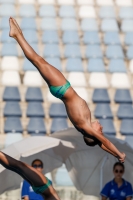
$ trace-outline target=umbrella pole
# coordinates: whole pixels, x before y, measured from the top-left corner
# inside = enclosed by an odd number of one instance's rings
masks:
[[[108,155],[106,155],[103,159],[100,170],[100,192],[102,190],[103,184],[103,169],[105,164],[108,159]]]

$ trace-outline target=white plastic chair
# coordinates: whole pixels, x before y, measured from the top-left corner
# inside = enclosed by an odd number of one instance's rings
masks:
[[[2,58],[1,65],[1,70],[15,70],[19,71],[19,61],[17,57],[13,56],[6,56]]]
[[[18,3],[23,4],[35,4],[35,0],[18,0]]]
[[[113,6],[113,0],[98,0],[96,1],[99,6]]]
[[[55,0],[38,0],[39,5],[40,4],[44,4],[53,5],[55,4]]]
[[[57,0],[58,4],[61,5],[74,5],[74,3],[75,5],[74,0]]]
[[[41,76],[38,71],[29,71],[25,72],[25,73],[23,81],[23,84],[27,86],[31,86],[32,88],[32,86],[35,87],[33,86],[39,87],[43,85],[43,81]]]
[[[108,88],[109,85],[108,82],[107,78],[105,73],[101,73],[93,72],[95,73],[91,73],[90,76],[89,81],[89,85],[94,88]]]
[[[113,73],[112,77],[111,78],[111,86],[115,88],[122,88],[123,89],[130,88],[130,84],[127,74],[123,73]]]
[[[71,84],[73,87],[86,87],[87,86],[86,83],[85,77],[84,73],[80,72],[70,72],[68,76],[68,80]]]
[[[81,6],[79,10],[79,17],[84,18],[96,18],[96,13],[94,7],[90,6]]]
[[[94,5],[94,0],[77,0],[77,4],[80,5]]]
[[[133,6],[132,0],[116,0],[116,5],[119,6]]]
[[[16,71],[4,71],[2,74],[2,76],[1,81],[2,85],[7,86],[19,86],[21,83],[20,77],[18,72]]]

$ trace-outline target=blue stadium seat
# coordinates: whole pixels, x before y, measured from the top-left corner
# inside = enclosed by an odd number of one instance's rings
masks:
[[[113,115],[109,104],[102,103],[98,103],[96,106],[94,114],[95,117],[99,119],[102,118],[106,119],[107,118],[112,119],[113,117]]]
[[[18,52],[17,47],[15,43],[4,43],[2,47],[1,54],[1,56],[18,56]]]
[[[42,117],[43,118],[45,116],[43,107],[41,103],[42,102],[31,102],[31,100],[28,104],[26,115],[26,116],[31,118],[32,117]]]
[[[22,30],[27,29],[35,29],[36,31],[37,28],[35,18],[31,17],[24,17],[26,18],[22,18],[21,25],[20,24],[21,29],[24,29]]]
[[[15,6],[11,4],[7,3],[8,4],[1,4],[0,7],[0,16],[3,17],[7,16],[10,17],[10,16],[15,17],[16,15],[16,13]]]
[[[9,17],[2,17],[0,21],[0,29],[8,29],[9,31]]]
[[[133,20],[131,19],[132,20],[128,19],[124,19],[122,22],[121,26],[121,30],[124,32],[133,32]]]
[[[24,4],[20,6],[20,10],[19,11],[20,17],[36,17],[36,13],[35,8],[33,5],[28,4]]]
[[[68,58],[69,57],[76,58],[77,57],[81,57],[80,45],[76,44],[70,45],[72,44],[67,44],[65,47],[64,56]]]
[[[47,62],[59,70],[62,71],[61,62],[60,58],[56,58],[48,57],[46,59]]]
[[[59,12],[59,16],[63,18],[65,18],[70,17],[68,18],[72,17],[75,17],[76,16],[75,13],[74,7],[70,5],[64,5],[60,7]]]
[[[64,118],[53,118],[51,128],[50,132],[51,130],[51,133],[62,130],[68,128],[67,120]]]
[[[133,8],[131,7],[122,7],[120,8],[119,17],[122,19],[129,19],[133,18]]]
[[[122,135],[133,135],[133,119],[123,119],[121,123],[120,131]]]
[[[130,91],[127,89],[117,89],[115,95],[114,99],[115,103],[127,103],[131,104],[132,102]]]
[[[60,57],[60,52],[59,45],[55,44],[46,44],[44,49],[43,54],[45,57]]]
[[[50,107],[49,114],[50,117],[53,118],[67,118],[66,108],[65,107],[63,103],[52,103]]]
[[[121,46],[117,45],[109,45],[108,47],[107,45],[106,53],[106,57],[109,59],[116,59],[121,58],[119,59],[124,59],[124,54]]]
[[[54,17],[52,18],[56,17],[56,14],[55,9],[53,5],[41,5],[39,11],[39,16],[42,17]]]
[[[110,103],[110,100],[107,89],[95,89],[93,93],[92,101],[95,103]]]
[[[115,18],[116,17],[115,13],[114,8],[113,6],[104,6],[100,8],[99,14],[100,18]]]
[[[18,88],[19,87],[6,87],[3,94],[3,101],[20,101],[21,100],[20,95]]]
[[[126,73],[126,67],[124,61],[125,60],[119,59],[112,59],[110,62],[109,67],[109,71],[112,73],[118,72],[122,72]]]
[[[23,33],[26,39],[29,43],[38,43],[38,39],[36,30],[28,29],[27,29],[23,31]]]
[[[81,30],[84,31],[98,31],[98,27],[97,22],[95,19],[86,19],[88,18],[84,19],[81,21]]]
[[[77,31],[73,31],[69,30],[68,31],[64,31],[62,39],[63,41],[63,43],[68,44],[72,44],[76,43],[79,44],[80,42],[79,36]]]
[[[54,18],[43,18],[41,24],[41,29],[44,30],[57,30],[57,28],[56,19]]]
[[[4,116],[5,117],[21,117],[22,115],[22,114],[19,103],[14,101],[8,101],[5,106],[4,109],[4,114],[3,112]]]
[[[88,45],[86,49],[86,57],[89,58],[102,58],[103,56],[103,55],[100,45]]]
[[[133,109],[132,104],[120,104],[119,108],[117,112],[117,117],[120,119],[133,119]]]
[[[36,134],[34,133],[39,134],[46,134],[46,130],[44,120],[45,119],[41,118],[32,117],[32,119],[31,117],[27,127],[27,130],[29,134]]]
[[[125,36],[125,44],[128,45],[133,45],[133,32],[127,32]]]
[[[59,41],[59,39],[57,31],[53,30],[47,30],[43,32],[42,38],[42,42],[45,43],[58,43]]]
[[[133,59],[133,46],[129,46],[127,51],[126,55],[129,60],[132,59]]]
[[[76,19],[72,18],[63,18],[62,21],[61,25],[61,29],[62,31],[71,30],[78,30],[78,24]]]
[[[106,32],[104,38],[104,43],[107,45],[120,45],[120,40],[118,32]]]
[[[83,72],[83,67],[81,58],[68,58],[67,60],[66,67],[66,71],[70,72],[74,72],[73,71],[75,72],[78,71]]]
[[[3,4],[10,3],[11,4],[15,4],[16,2],[16,0],[0,0],[0,3]]]
[[[58,168],[55,175],[55,182],[56,186],[62,186],[60,187],[65,186],[73,186],[73,184],[71,178],[69,176],[68,172],[65,167],[66,166],[61,166],[63,167]]]
[[[116,131],[114,126],[113,121],[112,119],[100,119],[99,121],[100,123],[103,127],[103,133],[105,134],[112,135],[116,135]]]
[[[99,36],[97,31],[85,31],[84,34],[83,38],[83,42],[86,44],[100,44],[100,41]]]
[[[43,102],[43,98],[41,90],[39,87],[28,87],[27,92],[26,90],[25,100],[28,102],[35,102],[33,101],[38,102]]]
[[[105,72],[105,68],[104,65],[103,60],[99,58],[95,58],[94,60],[94,58],[90,58],[88,61],[88,65],[87,68],[89,72]]]
[[[16,117],[8,117],[5,122],[4,127],[4,132],[7,133],[18,133],[16,132],[22,133],[23,131],[22,125],[20,119]]]
[[[24,58],[24,62],[22,68],[24,71],[36,71],[37,70],[35,66],[26,58]]]
[[[103,32],[112,31],[117,31],[118,33],[119,29],[117,23],[115,19],[103,19],[101,25],[101,29]]]
[[[10,30],[6,29],[2,31],[1,38],[1,42],[4,43],[16,43],[16,40],[15,42],[14,38],[9,37],[9,31]]]

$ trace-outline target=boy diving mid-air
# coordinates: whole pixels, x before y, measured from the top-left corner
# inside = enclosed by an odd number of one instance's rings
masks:
[[[124,162],[125,158],[125,154],[121,152],[106,138],[104,136],[102,132],[102,127],[99,122],[91,122],[91,113],[87,104],[76,92],[60,71],[51,65],[35,52],[25,39],[23,34],[22,31],[14,18],[10,17],[9,21],[10,25],[10,31],[9,36],[14,38],[18,43],[22,49],[27,59],[37,68],[41,75],[48,85],[49,88],[51,93],[56,97],[62,100],[65,105],[68,116],[70,120],[76,129],[83,134],[84,139],[87,145],[92,146],[97,145],[97,144],[104,150],[110,153],[119,159],[120,162]]]

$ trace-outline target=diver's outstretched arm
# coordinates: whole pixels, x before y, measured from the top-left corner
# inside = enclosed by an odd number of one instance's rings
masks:
[[[107,148],[101,143],[99,144],[98,144],[100,148],[101,148],[105,151],[118,158],[118,156],[112,152],[112,151]]]
[[[96,139],[92,141],[90,141],[90,138],[84,137],[83,136],[84,142],[87,144],[85,145],[92,146],[99,145],[99,147],[103,149],[105,151],[116,157],[118,156],[115,154],[110,150],[105,147],[100,141]]]
[[[101,142],[101,145],[102,143],[105,147],[107,151],[107,149],[113,154],[118,157],[118,158],[120,162],[124,162],[125,158],[125,154],[120,152],[108,139],[101,134],[97,133],[99,132],[95,130],[90,126],[88,125],[84,125],[83,128],[84,131],[90,135],[94,137]]]

